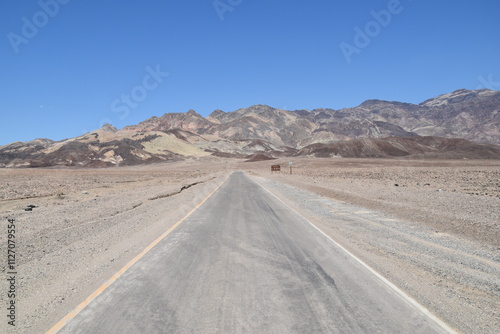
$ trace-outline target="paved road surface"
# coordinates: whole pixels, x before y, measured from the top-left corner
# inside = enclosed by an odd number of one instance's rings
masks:
[[[234,172],[222,187],[185,221],[126,272],[65,326],[59,333],[246,333],[445,333],[438,325],[401,297],[363,266],[310,225],[306,220],[298,215],[241,172]]]

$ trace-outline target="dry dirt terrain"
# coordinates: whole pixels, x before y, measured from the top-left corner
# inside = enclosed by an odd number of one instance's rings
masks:
[[[0,332],[27,333],[43,333],[66,315],[161,234],[186,214],[220,183],[224,165],[212,161],[210,170],[193,165],[190,160],[176,165],[162,164],[129,168],[87,169],[0,169],[0,215],[4,229],[0,236],[1,249],[6,250],[7,218],[14,218],[16,229],[16,288],[17,315],[15,331],[2,320]],[[6,258],[2,258],[1,309],[7,304]],[[35,205],[34,211],[24,211],[28,205]]]
[[[232,170],[243,170],[349,250],[459,331],[467,333],[499,333],[500,282],[500,161],[430,161],[293,158],[293,174],[279,173],[271,174],[269,165],[278,163],[288,173],[288,159],[256,162],[210,158],[200,158],[181,162],[132,167],[100,169],[0,169],[0,217],[5,227],[9,218],[16,220],[17,315],[15,331],[2,320],[1,329],[20,333],[43,333],[60,320],[161,234],[183,217],[221,183]],[[5,250],[7,233],[5,229],[0,235],[1,248]],[[2,277],[6,276],[6,257],[2,262]],[[1,292],[1,305],[6,305],[6,294]],[[352,213],[358,216],[355,224],[348,219]],[[7,291],[7,282],[2,279],[1,291]],[[28,205],[35,205],[34,211],[24,211]]]
[[[460,332],[469,333],[500,333],[500,161],[421,161],[370,159],[301,159],[293,158],[292,176],[289,172],[288,159],[242,164],[240,165],[285,202],[310,220],[326,233]],[[270,173],[270,164],[281,164],[282,173]]]
[[[500,160],[433,160],[355,159],[321,159],[293,158],[292,175],[289,174],[289,161],[284,159],[243,164],[240,168],[254,171],[266,177],[271,177],[275,180],[306,189],[328,197],[365,207],[383,211],[404,219],[409,219],[423,223],[433,228],[438,232],[450,233],[496,247],[500,247]],[[270,173],[270,164],[281,164],[282,173]]]

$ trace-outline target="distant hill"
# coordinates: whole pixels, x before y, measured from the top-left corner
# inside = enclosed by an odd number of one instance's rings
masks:
[[[297,156],[329,157],[360,158],[387,158],[404,157],[409,158],[456,159],[500,159],[500,145],[477,143],[462,139],[454,139],[446,138],[425,136],[427,137],[396,138],[398,137],[382,138],[363,138],[326,144],[322,143],[311,144],[303,148],[296,153]]]
[[[216,110],[205,118],[192,110],[185,113],[167,113],[160,117],[152,117],[136,125],[132,125],[119,130],[108,124],[97,130],[78,137],[55,142],[45,138],[27,142],[17,142],[0,147],[0,167],[84,166],[89,167],[100,167],[149,163],[182,159],[186,157],[213,155],[217,156],[247,158],[252,156],[256,159],[298,155],[356,157],[423,157],[485,159],[500,158],[498,149],[500,142],[500,91],[485,90],[460,90],[429,99],[417,105],[413,104],[375,100],[369,100],[354,108],[341,109],[287,110],[273,108],[265,105],[257,105],[230,112]]]

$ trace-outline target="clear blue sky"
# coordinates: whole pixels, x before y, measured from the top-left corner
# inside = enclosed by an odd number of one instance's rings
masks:
[[[46,0],[5,0],[1,2],[0,145],[42,137],[57,140],[76,136],[99,127],[105,121],[119,128],[168,112],[183,112],[193,109],[205,116],[216,109],[231,111],[256,104],[266,104],[277,108],[300,109],[353,107],[373,98],[414,103],[461,88],[473,89],[483,87],[500,90],[500,0],[463,1],[387,0],[220,0],[216,10],[213,0],[148,0],[144,1]]]

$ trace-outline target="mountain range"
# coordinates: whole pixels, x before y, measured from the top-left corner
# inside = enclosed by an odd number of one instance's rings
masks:
[[[264,105],[256,105],[230,112],[215,110],[206,118],[192,110],[184,113],[167,113],[160,117],[152,117],[136,125],[127,126],[119,130],[108,124],[99,129],[74,138],[57,141],[38,139],[27,142],[16,142],[0,147],[0,167],[27,167],[72,166],[99,167],[140,164],[212,155],[223,157],[236,157],[250,159],[255,156],[266,157],[292,156],[341,157],[372,157],[447,158],[500,159],[500,91],[460,89],[416,104],[378,100],[367,100],[357,107],[340,109],[288,110],[274,108]]]

